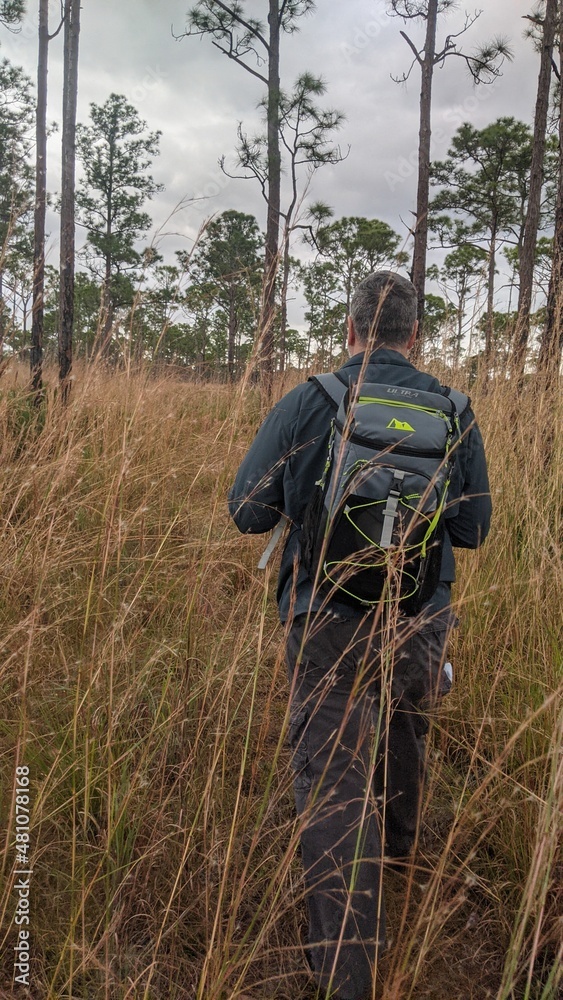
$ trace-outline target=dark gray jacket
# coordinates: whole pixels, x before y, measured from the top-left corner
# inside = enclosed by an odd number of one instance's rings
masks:
[[[311,605],[312,585],[306,571],[299,564],[301,527],[304,511],[324,467],[333,412],[329,402],[314,383],[306,382],[287,393],[266,417],[240,466],[229,494],[229,512],[242,533],[264,533],[275,527],[282,513],[289,518],[291,525],[281,562],[277,595],[281,620],[285,621],[290,613],[294,559],[298,566],[293,614],[305,613]],[[449,604],[451,582],[455,580],[455,564],[452,546],[476,549],[488,534],[491,512],[491,502],[483,442],[472,411],[468,408],[461,420],[463,439],[457,451],[456,468],[449,494],[440,583],[429,605],[432,612]],[[381,347],[372,353],[364,374],[364,380],[440,392],[440,383],[430,375],[420,372],[399,352]],[[358,379],[364,354],[358,354],[348,360],[338,372],[352,384]],[[332,602],[331,607],[351,615],[355,609]]]

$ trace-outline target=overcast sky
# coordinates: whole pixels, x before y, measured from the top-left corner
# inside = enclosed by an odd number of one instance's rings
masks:
[[[173,38],[184,30],[189,0],[83,0],[80,48],[79,121],[87,121],[90,102],[103,103],[112,91],[125,94],[151,129],[162,130],[161,153],[153,164],[152,175],[166,187],[150,206],[162,251],[167,258],[177,247],[188,247],[205,217],[231,208],[254,213],[264,228],[266,212],[256,183],[228,179],[219,171],[218,157],[232,154],[239,120],[251,131],[260,123],[257,105],[263,93],[263,84],[222,55],[207,39]],[[310,200],[323,200],[333,207],[336,216],[359,215],[382,218],[405,237],[415,203],[419,78],[416,66],[408,83],[400,86],[390,78],[407,70],[411,53],[400,34],[404,22],[386,15],[386,0],[318,0],[316,12],[301,21],[301,32],[283,38],[281,56],[282,85],[289,87],[298,74],[306,70],[323,77],[327,86],[326,105],[342,110],[347,118],[337,138],[343,150],[351,149],[346,161],[317,171],[310,192]],[[466,50],[497,34],[509,39],[515,55],[512,63],[505,63],[500,79],[490,86],[474,87],[461,59],[451,58],[435,73],[432,158],[443,158],[454,130],[465,120],[480,128],[504,114],[532,123],[539,61],[530,42],[523,39],[524,17],[533,0],[481,0],[484,12],[462,41]],[[2,31],[0,52],[35,76],[37,0],[28,0],[29,13],[19,35]],[[49,118],[60,121],[62,42],[60,36],[50,44]],[[58,191],[60,171],[60,132],[50,138],[48,187]],[[472,14],[476,8],[460,6],[442,21],[439,39],[463,26],[465,8]],[[247,0],[244,8],[254,17],[266,19],[268,0]],[[50,217],[52,262],[57,256],[56,218]],[[424,28],[411,22],[406,29],[421,47]],[[59,0],[50,0],[52,27],[56,26]]]

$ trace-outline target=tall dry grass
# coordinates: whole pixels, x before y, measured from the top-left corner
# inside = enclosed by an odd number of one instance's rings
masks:
[[[305,912],[285,736],[287,695],[281,631],[273,599],[276,569],[260,574],[255,568],[264,540],[239,536],[229,521],[224,498],[261,415],[257,390],[93,370],[80,373],[65,411],[51,391],[42,410],[35,410],[9,372],[0,384],[0,654],[3,706],[0,728],[3,834],[1,983],[5,996],[12,995],[14,927],[14,779],[16,765],[29,765],[32,803],[31,978],[32,997],[201,1000],[315,997],[300,951]],[[516,397],[506,382],[473,399],[487,445],[495,510],[492,534],[482,551],[460,554],[456,597],[461,626],[453,642],[455,685],[434,726],[428,791],[415,863],[406,876],[388,874],[385,886],[393,946],[381,960],[374,997],[448,1000],[556,1000],[562,988],[563,674],[561,643],[563,576],[561,551],[563,482],[561,400],[528,387]]]

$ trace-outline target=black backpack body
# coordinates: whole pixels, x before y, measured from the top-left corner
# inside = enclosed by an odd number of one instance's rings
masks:
[[[457,442],[461,439],[458,414],[470,403],[465,395],[447,390],[449,395],[396,385],[369,382],[348,386],[335,374],[311,377],[335,409],[325,469],[305,512],[302,535],[302,560],[320,595],[367,610],[398,600],[402,613],[415,615],[436,589],[440,574],[444,513]]]

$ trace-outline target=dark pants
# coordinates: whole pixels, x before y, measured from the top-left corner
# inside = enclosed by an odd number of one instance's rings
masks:
[[[372,620],[348,619],[340,615],[297,616],[287,637],[287,659],[291,689],[290,735],[296,806],[300,821],[301,846],[309,914],[309,950],[318,983],[341,1000],[360,1000],[370,994],[374,963],[385,940],[385,916],[380,875],[383,855],[406,856],[415,840],[424,775],[424,737],[429,725],[424,713],[448,688],[441,674],[452,614],[445,611],[414,633],[405,620],[390,634],[387,628],[376,631]]]

